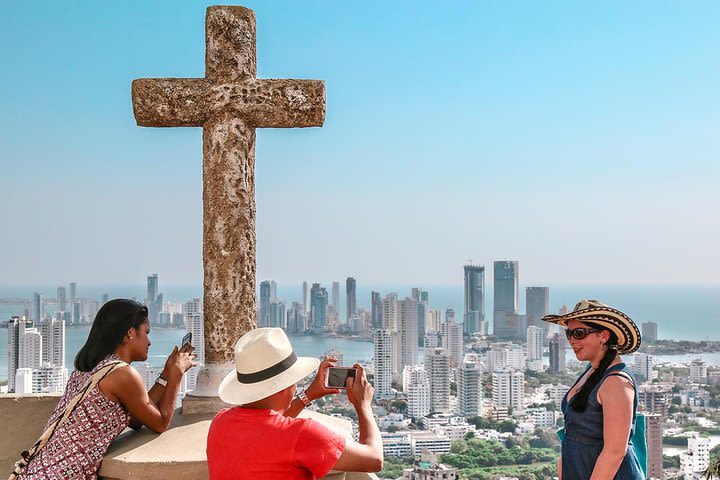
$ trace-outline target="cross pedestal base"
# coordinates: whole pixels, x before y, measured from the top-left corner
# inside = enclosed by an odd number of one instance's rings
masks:
[[[226,362],[224,363],[209,363],[201,367],[198,373],[195,389],[187,394],[182,401],[182,414],[186,415],[206,413],[216,413],[223,408],[227,408],[232,406],[220,400],[218,393],[218,389],[222,380],[227,374],[235,368],[233,362]]]

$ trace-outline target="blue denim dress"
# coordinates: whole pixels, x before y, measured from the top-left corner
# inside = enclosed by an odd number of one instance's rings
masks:
[[[607,369],[603,377],[590,393],[586,410],[578,413],[568,406],[566,393],[561,406],[565,420],[565,433],[562,443],[562,480],[588,480],[591,476],[596,462],[603,448],[603,414],[602,407],[597,400],[597,391],[608,376],[617,375],[622,371],[630,375],[633,380],[635,391],[630,437],[634,434],[638,397],[637,383],[632,371],[622,362]],[[613,480],[646,480],[631,443],[629,440],[626,454]],[[581,379],[582,374],[575,383]]]

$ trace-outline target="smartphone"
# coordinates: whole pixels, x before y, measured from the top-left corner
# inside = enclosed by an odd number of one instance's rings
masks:
[[[342,389],[347,387],[345,383],[347,378],[355,378],[356,374],[356,369],[352,367],[330,367],[326,369],[325,383],[325,387],[330,388],[335,388]]]
[[[181,343],[180,348],[184,347],[187,344],[191,344],[192,338],[192,332],[188,332],[182,339]]]

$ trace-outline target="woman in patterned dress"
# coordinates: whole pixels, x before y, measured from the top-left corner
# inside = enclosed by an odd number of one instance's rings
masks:
[[[146,361],[151,343],[149,339],[150,327],[147,308],[136,301],[125,299],[115,299],[108,302],[98,311],[87,340],[75,358],[75,371],[71,374],[64,393],[48,421],[48,425],[64,412],[66,406],[81,390],[91,376],[109,362],[123,361],[128,365],[119,368],[100,381],[90,394],[76,407],[72,414],[54,433],[47,443],[20,473],[19,478],[28,480],[95,479],[109,444],[128,426],[138,429],[143,425],[158,433],[166,430],[173,416],[175,402],[182,376],[195,364],[192,346],[175,347],[167,360],[160,377],[148,392],[141,375],[128,364],[134,361]]]

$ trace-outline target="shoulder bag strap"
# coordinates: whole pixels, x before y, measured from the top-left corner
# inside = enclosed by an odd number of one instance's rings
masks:
[[[122,361],[111,361],[102,367],[89,378],[81,390],[67,405],[62,415],[58,416],[46,429],[34,445],[27,451],[21,453],[21,460],[15,463],[15,468],[8,480],[15,480],[22,470],[37,454],[42,449],[52,436],[59,426],[63,424],[71,415],[78,404],[84,400],[93,390],[98,383],[108,375],[118,369],[128,365],[128,364]]]

